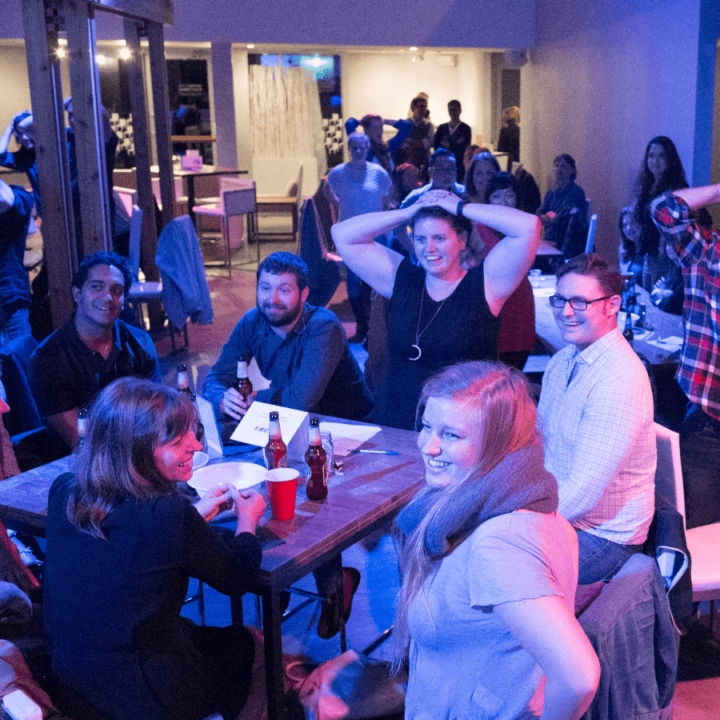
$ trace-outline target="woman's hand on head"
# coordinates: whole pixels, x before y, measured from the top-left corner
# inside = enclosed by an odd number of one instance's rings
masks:
[[[223,484],[209,490],[195,505],[195,508],[207,522],[213,520],[219,513],[232,508],[234,498],[231,491],[232,485]]]
[[[443,190],[433,190],[424,194],[412,207],[416,207],[418,211],[422,207],[439,207],[453,214],[456,214],[458,204],[462,201],[458,196],[451,192]]]
[[[249,532],[254,533],[258,522],[265,510],[266,506],[265,501],[261,495],[252,489],[238,491],[234,486],[230,486],[230,491],[233,497],[235,510],[238,519],[236,535],[242,532]]]

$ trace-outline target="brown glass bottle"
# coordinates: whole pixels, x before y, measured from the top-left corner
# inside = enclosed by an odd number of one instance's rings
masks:
[[[269,413],[269,440],[265,448],[265,456],[266,466],[268,470],[284,467],[287,467],[287,448],[282,438],[279,418],[279,414],[276,410]]]
[[[248,365],[246,357],[242,356],[238,357],[237,370],[237,381],[236,388],[245,401],[253,393],[253,387],[248,375]]]
[[[305,461],[310,469],[310,476],[307,482],[306,489],[306,493],[309,500],[317,501],[326,498],[328,493],[327,482],[328,473],[327,464],[327,453],[323,447],[321,438],[318,418],[310,418],[309,446],[305,456]]]
[[[626,312],[626,320],[625,327],[623,332],[623,336],[632,347],[634,338],[634,333],[632,327],[632,322],[630,308]]]
[[[177,390],[187,395],[191,401],[195,402],[195,395],[190,388],[187,369],[185,364],[178,364],[177,369]]]

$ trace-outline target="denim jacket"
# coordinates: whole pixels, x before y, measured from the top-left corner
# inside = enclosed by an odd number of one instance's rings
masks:
[[[663,581],[654,559],[639,553],[632,556],[599,596],[578,619],[598,655],[601,666],[600,683],[595,697],[582,720],[657,720],[662,710],[668,707],[673,697],[677,671],[679,635],[674,626]]]

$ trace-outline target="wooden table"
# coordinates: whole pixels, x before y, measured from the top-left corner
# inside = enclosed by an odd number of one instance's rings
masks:
[[[281,522],[272,520],[269,505],[259,524],[285,542],[264,549],[261,568],[249,589],[262,598],[269,719],[274,720],[284,719],[284,700],[280,595],[283,590],[389,521],[408,501],[424,480],[424,466],[416,443],[418,434],[408,431],[384,428],[362,446],[366,448],[394,449],[399,455],[351,454],[342,459],[344,475],[334,475],[329,480],[329,495],[323,502],[307,501],[304,484],[298,488],[296,514],[292,521]],[[72,456],[0,482],[0,517],[9,528],[27,531],[44,537],[48,490],[57,476],[72,469]],[[241,457],[229,457],[228,461],[262,461],[260,450]],[[263,485],[256,488],[267,498],[267,491]],[[232,605],[237,612],[239,602]]]
[[[633,343],[634,350],[648,359],[651,364],[660,364],[678,361],[676,355],[678,347],[675,343],[663,343],[666,339],[674,337],[684,338],[682,317],[663,312],[652,304],[648,293],[637,285],[638,302],[646,305],[646,328],[651,329],[645,336],[646,330],[633,327],[636,337]],[[536,334],[549,345],[554,353],[568,344],[563,339],[554,317],[548,298],[555,291],[555,275],[543,275],[536,279],[532,279],[535,304]],[[625,323],[625,313],[621,311],[618,315],[618,325],[623,331]],[[638,318],[634,318],[634,324]]]

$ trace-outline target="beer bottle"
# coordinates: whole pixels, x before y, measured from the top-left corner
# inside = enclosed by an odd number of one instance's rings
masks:
[[[268,470],[284,467],[287,467],[287,448],[282,438],[278,411],[272,411],[269,415],[269,440],[265,448],[265,454],[266,466]]]
[[[253,391],[253,387],[248,375],[248,364],[245,356],[239,356],[237,364],[237,390],[246,402]]]
[[[327,454],[322,444],[318,418],[310,418],[309,446],[305,456],[305,461],[309,467],[311,473],[307,483],[306,490],[308,499],[313,501],[325,499],[328,493],[327,482],[328,473],[327,464]]]
[[[190,388],[187,369],[185,364],[178,364],[177,369],[177,390],[187,395],[193,403],[195,400],[195,395]]]
[[[79,447],[84,441],[86,436],[87,428],[87,422],[88,410],[85,408],[81,408],[78,410],[77,423],[77,446]]]
[[[178,364],[177,369],[177,389],[178,391],[187,395],[190,401],[196,404],[196,396],[190,388],[188,372],[185,364]],[[204,427],[198,416],[197,427],[195,435],[198,442],[202,442],[205,450],[207,444],[204,437],[205,435]]]
[[[626,312],[626,316],[625,327],[623,333],[623,335],[628,342],[631,346],[631,348],[633,344],[634,334],[632,327],[632,317],[629,307]]]

